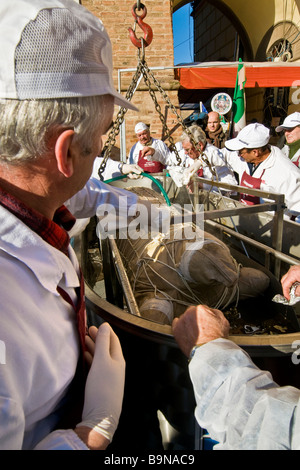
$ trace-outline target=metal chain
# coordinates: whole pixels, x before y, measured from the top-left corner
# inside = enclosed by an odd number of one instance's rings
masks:
[[[205,164],[209,167],[211,172],[216,178],[218,181],[218,177],[214,167],[211,164],[204,152],[197,148],[197,144],[187,126],[186,127],[182,118],[177,111],[175,107],[170,100],[164,89],[162,87],[145,62],[143,64],[143,73],[144,79],[149,89],[150,94],[155,104],[156,109],[160,116],[163,126],[165,132],[166,128],[166,132],[169,142],[170,140],[172,150],[174,150],[176,157],[177,162],[180,166],[181,162],[181,159],[171,137],[168,129],[165,123],[164,118],[160,110],[161,109],[156,100],[155,93],[151,93],[151,88],[150,77],[153,82],[173,112],[176,116],[182,127],[189,136],[192,144],[200,153],[201,158]]]
[[[120,131],[120,126],[124,120],[124,116],[127,112],[127,108],[121,107],[117,115],[110,133],[101,153],[101,157],[104,157],[100,165],[98,172],[100,179],[102,179],[102,175],[105,169],[107,161],[111,152],[111,150],[114,145],[116,141],[116,138]],[[130,102],[137,86],[138,80],[142,72],[142,68],[141,63],[139,63],[137,69],[130,85],[126,93],[125,98]]]
[[[149,69],[144,61],[143,60],[143,65],[142,70],[143,76],[145,83],[148,87],[149,93],[154,103],[155,107],[156,110],[160,118],[163,128],[163,134],[166,135],[170,143],[170,146],[171,150],[175,152],[176,158],[178,165],[182,164],[181,163],[181,159],[179,155],[178,151],[171,136],[163,115],[161,111],[161,107],[158,102],[154,91],[151,86],[151,83],[149,77],[149,72],[148,74]],[[162,89],[161,86],[159,86],[159,90],[161,93]]]
[[[176,116],[182,127],[189,136],[190,139],[193,146],[199,151],[201,155],[201,159],[205,162],[210,169],[213,175],[217,177],[216,171],[215,170],[212,166],[207,157],[201,150],[197,148],[197,144],[188,128],[189,127],[186,127],[182,118],[177,111],[175,107],[170,100],[168,96],[165,92],[156,78],[145,63],[143,68],[147,69],[147,73],[160,92],[171,109]],[[179,165],[181,162],[181,160],[179,156]],[[177,152],[176,159],[178,154]]]
[[[205,164],[209,167],[212,174],[218,179],[217,173],[209,161],[204,152],[197,148],[197,144],[189,130],[184,124],[183,120],[170,100],[167,94],[151,71],[146,63],[144,56],[144,48],[142,48],[142,56],[140,57],[137,69],[130,85],[127,91],[125,98],[130,101],[136,89],[140,75],[142,74],[146,85],[147,85],[149,92],[161,121],[163,127],[163,131],[170,143],[170,149],[175,153],[177,164],[181,165],[181,159],[172,137],[166,123],[159,104],[156,98],[155,92],[152,88],[151,83],[151,79],[162,96],[172,111],[176,116],[182,127],[189,136],[192,144],[200,153],[201,158]],[[122,123],[128,108],[121,108],[118,113],[114,123],[113,127],[103,148],[101,155],[103,159],[100,165],[98,173],[101,180],[104,171],[112,148],[116,141],[116,138],[120,131],[120,126]]]

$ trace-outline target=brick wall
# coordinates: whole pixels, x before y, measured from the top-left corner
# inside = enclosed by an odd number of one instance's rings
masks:
[[[156,67],[162,67],[165,69],[158,71],[153,70],[153,73],[169,97],[172,104],[178,108],[178,91],[179,83],[175,80],[174,75],[173,65],[172,7],[170,1],[154,0],[143,0],[147,10],[147,14],[143,21],[153,29],[153,41],[145,50],[145,59],[149,68]],[[135,4],[134,0],[81,0],[81,4],[101,19],[111,39],[113,52],[114,82],[117,89],[119,85],[118,78],[118,69],[136,69],[138,62],[138,49],[132,43],[129,37],[128,28],[134,26],[134,18],[132,14],[132,9]],[[142,79],[138,88],[131,101],[140,109],[138,113],[130,110],[125,114],[126,130],[126,152],[127,156],[131,146],[136,140],[134,132],[134,126],[139,121],[143,121],[151,126],[151,133],[153,137],[162,138],[162,131],[163,127],[150,94]],[[159,92],[155,93],[164,118],[166,116],[168,128],[172,130],[176,125],[178,121],[175,115],[167,109],[167,104]],[[121,93],[125,95],[133,77],[134,71],[121,73]],[[173,132],[172,136],[176,142],[181,134],[181,127]],[[143,37],[144,33],[137,24],[136,29],[137,38]],[[120,146],[119,138],[116,145]],[[118,152],[113,156],[117,159]],[[140,11],[135,12],[140,15]]]

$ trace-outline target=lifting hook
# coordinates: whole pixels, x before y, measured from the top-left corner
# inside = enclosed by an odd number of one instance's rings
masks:
[[[132,8],[132,15],[134,16],[135,20],[135,24],[138,23],[138,24],[143,31],[144,32],[143,43],[144,43],[142,46],[142,39],[138,39],[136,36],[134,29],[130,28],[128,28],[130,38],[132,42],[136,47],[140,48],[149,46],[151,44],[153,37],[153,32],[151,28],[148,24],[144,23],[143,20],[147,14],[147,10],[146,6],[141,3],[139,5],[141,10],[143,10],[142,14],[140,16],[136,14],[137,4],[138,3],[135,3]]]

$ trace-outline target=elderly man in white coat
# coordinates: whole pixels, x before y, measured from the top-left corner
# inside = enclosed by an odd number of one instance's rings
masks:
[[[300,212],[300,170],[281,152],[279,148],[269,145],[270,133],[269,129],[260,123],[249,124],[249,125],[242,129],[236,138],[226,141],[225,147],[222,151],[228,166],[239,176],[239,185],[268,192],[282,194],[285,196],[285,203],[287,207],[285,213],[285,218],[289,219],[297,216]],[[251,195],[243,194],[240,200],[247,205],[260,204],[260,198]]]
[[[176,145],[180,144],[179,156],[181,160],[181,164],[177,167],[176,156],[172,152],[173,160],[168,169],[174,180],[178,185],[183,184],[188,184],[193,175],[214,181],[224,182],[235,186],[237,182],[231,169],[226,164],[221,150],[208,142],[204,131],[198,125],[192,125],[181,135],[180,140]],[[211,189],[211,186],[203,184],[205,189]]]
[[[295,112],[288,116],[287,116],[282,124],[276,128],[276,132],[284,131],[285,138],[286,142],[282,149],[283,153],[298,167],[300,167],[300,112]]]
[[[134,195],[90,178],[95,158],[102,150],[102,136],[106,134],[113,116],[114,104],[134,109],[113,87],[111,43],[102,22],[82,6],[72,0],[13,0],[0,3],[1,68],[0,79],[0,252],[1,341],[6,347],[5,361],[0,363],[0,449],[66,449],[73,450],[106,449],[113,438],[121,413],[125,375],[125,364],[118,338],[107,323],[91,330],[87,337],[83,279],[75,253],[70,244],[69,231],[77,215],[90,217],[103,202],[117,207],[121,196],[137,201]],[[84,356],[92,367],[84,371]]]
[[[159,139],[153,138],[150,133],[150,128],[143,122],[136,123],[135,130],[138,141],[131,147],[127,161],[127,164],[138,164],[146,173],[157,173],[162,172],[164,168],[168,165],[172,158],[171,152],[165,143]]]

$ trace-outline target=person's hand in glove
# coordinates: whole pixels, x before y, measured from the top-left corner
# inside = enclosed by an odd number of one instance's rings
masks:
[[[155,153],[155,149],[154,148],[147,145],[145,145],[140,152],[140,156],[143,157],[147,157],[148,162],[149,161],[153,161],[153,157]]]
[[[124,163],[121,170],[122,174],[127,175],[131,179],[135,179],[139,178],[139,177],[143,171],[143,170],[139,165],[135,164],[126,164]]]
[[[183,184],[187,184],[189,183],[192,176],[196,173],[197,173],[200,168],[203,167],[203,163],[201,159],[198,159],[194,161],[194,163],[184,170],[183,177]]]
[[[91,327],[89,331],[90,337],[86,337],[86,358],[91,367],[87,378],[85,390],[84,406],[82,416],[82,420],[76,427],[75,431],[80,438],[90,449],[97,450],[104,450],[112,440],[113,436],[118,424],[121,411],[124,391],[125,373],[125,363],[120,343],[118,338],[111,328],[108,323],[103,323],[99,328]]]

